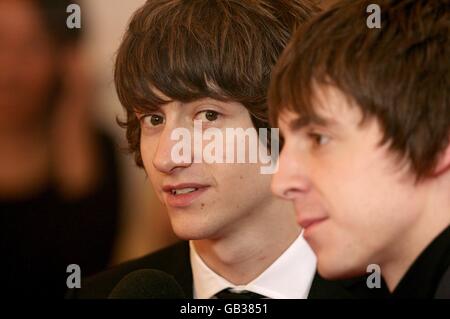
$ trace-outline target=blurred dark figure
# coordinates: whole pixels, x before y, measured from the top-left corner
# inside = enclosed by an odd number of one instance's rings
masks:
[[[88,110],[92,105],[92,85],[85,66],[80,43],[80,30],[66,28],[66,7],[75,1],[33,0],[0,0],[0,228],[0,280],[1,294],[10,297],[63,297],[66,290],[67,266],[71,264],[79,264],[83,276],[92,274],[105,268],[110,259],[116,234],[119,205],[118,176],[114,146],[110,139],[98,131],[90,120]]]

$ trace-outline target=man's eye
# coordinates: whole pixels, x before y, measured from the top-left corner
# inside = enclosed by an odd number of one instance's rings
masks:
[[[316,133],[309,133],[308,135],[311,139],[315,145],[319,146],[328,144],[330,140],[330,137],[327,136],[322,134]]]
[[[203,121],[207,121],[212,122],[218,119],[219,115],[221,115],[217,112],[212,110],[204,110],[206,111],[202,111],[197,114],[196,119],[199,119]]]
[[[160,115],[155,114],[151,114],[146,116],[141,119],[147,125],[151,127],[153,126],[157,126],[164,123],[164,117]]]

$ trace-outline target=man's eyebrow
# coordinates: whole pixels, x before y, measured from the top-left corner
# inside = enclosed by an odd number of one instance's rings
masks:
[[[337,121],[333,119],[329,119],[321,117],[316,116],[312,117],[308,116],[301,116],[290,121],[288,126],[291,131],[296,131],[301,129],[309,125],[315,125],[325,127],[332,127],[338,125]]]
[[[311,124],[311,118],[309,117],[301,116],[303,117],[298,117],[294,119],[289,122],[288,126],[291,131],[295,131],[299,130],[308,125]]]
[[[138,114],[143,115],[153,112],[157,112],[161,111],[161,105],[149,105],[151,104],[143,106],[137,107],[133,107],[133,112],[138,115]]]

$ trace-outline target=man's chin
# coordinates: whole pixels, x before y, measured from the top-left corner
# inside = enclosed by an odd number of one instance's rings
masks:
[[[174,231],[175,234],[179,239],[187,241],[191,240],[195,240],[204,239],[200,235],[192,233],[193,232],[179,231]]]
[[[348,279],[361,276],[366,274],[366,269],[363,267],[355,264],[353,265],[338,260],[332,261],[329,260],[327,261],[320,260],[318,257],[317,266],[317,270],[321,277],[328,280],[341,280]]]
[[[211,237],[213,232],[209,231],[203,227],[197,227],[192,222],[187,224],[185,223],[181,224],[181,223],[172,222],[172,227],[174,232],[176,236],[182,240],[198,240],[207,239]]]

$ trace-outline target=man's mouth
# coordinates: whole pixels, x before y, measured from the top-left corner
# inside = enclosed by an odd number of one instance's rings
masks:
[[[191,193],[197,190],[198,190],[198,188],[188,187],[187,188],[175,189],[173,189],[170,191],[172,195],[176,195],[185,194]]]
[[[165,201],[168,206],[175,207],[186,207],[190,205],[209,188],[209,185],[193,183],[181,183],[183,184],[171,185],[166,185],[161,189],[167,194],[165,197]]]
[[[321,224],[329,218],[327,217],[318,217],[314,218],[299,218],[297,222],[303,228],[304,232],[304,234],[303,232],[305,238],[309,237],[311,233],[317,226]]]
[[[328,218],[324,217],[322,218],[318,218],[302,219],[298,222],[301,227],[305,229],[313,225],[321,222],[327,219]]]

